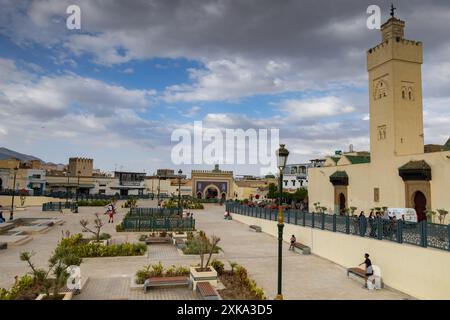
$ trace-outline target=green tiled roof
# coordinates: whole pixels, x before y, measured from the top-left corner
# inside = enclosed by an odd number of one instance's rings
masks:
[[[450,138],[449,138],[444,146],[444,151],[450,151]]]
[[[399,170],[429,170],[432,168],[423,160],[419,160],[421,161],[411,161],[400,167]]]
[[[346,156],[351,163],[354,164],[370,163],[370,156],[362,156],[346,155]]]
[[[330,157],[333,161],[337,164],[337,163],[340,159],[340,157],[332,157],[334,156]]]
[[[331,175],[330,178],[348,178],[348,176],[346,172],[344,171],[337,171]]]

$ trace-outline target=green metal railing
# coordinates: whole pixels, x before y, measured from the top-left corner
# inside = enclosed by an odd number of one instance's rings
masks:
[[[332,232],[336,232],[381,240],[385,240],[400,243],[405,243],[418,246],[427,247],[450,251],[450,225],[446,225],[430,223],[424,220],[417,223],[406,222],[401,220],[395,221],[381,218],[367,219],[360,219],[356,216],[343,216],[334,214],[332,215],[321,213],[311,213],[290,209],[284,211],[284,221],[285,223],[324,230]],[[277,221],[278,210],[266,208],[252,207],[229,202],[224,206],[227,212],[263,219]]]
[[[42,211],[60,211],[63,209],[70,209],[74,212],[77,208],[77,204],[74,202],[50,202],[48,203],[43,203],[42,207]]]
[[[192,217],[188,218],[173,218],[165,217],[161,218],[151,217],[126,217],[122,222],[122,226],[124,231],[195,231],[195,221]]]
[[[148,208],[141,207],[137,208],[131,208],[129,214],[130,217],[138,216],[142,217],[157,216],[171,216],[176,215],[182,213],[182,209],[176,208],[169,208],[171,209],[163,208]]]

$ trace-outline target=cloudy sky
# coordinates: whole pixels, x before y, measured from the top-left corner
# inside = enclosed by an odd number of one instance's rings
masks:
[[[290,162],[298,162],[324,156],[337,150],[346,150],[351,143],[358,150],[369,150],[366,50],[380,42],[380,32],[366,28],[367,6],[377,3],[382,9],[382,21],[387,20],[390,1],[260,0],[173,1],[139,0],[122,1],[102,0],[46,0],[38,1],[0,0],[0,146],[40,157],[46,161],[65,163],[70,156],[92,157],[96,167],[106,170],[144,170],[149,173],[163,167],[178,169],[171,161],[171,151],[175,144],[169,139],[176,128],[192,128],[194,121],[202,121],[205,128],[280,129],[280,139],[291,152]],[[444,143],[450,135],[450,7],[448,1],[399,0],[394,2],[398,9],[397,16],[406,21],[406,38],[424,42],[424,59],[423,72],[425,137],[426,143]],[[66,8],[73,3],[81,8],[81,30],[68,30],[66,26]],[[226,165],[238,174],[259,174],[259,167],[247,165]],[[207,167],[183,165],[182,170]]]

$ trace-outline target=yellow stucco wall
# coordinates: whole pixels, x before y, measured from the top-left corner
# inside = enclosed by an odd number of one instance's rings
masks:
[[[450,263],[450,252],[429,248],[424,248],[392,242],[370,239],[293,225],[286,224],[284,228],[284,241],[288,242],[292,234],[296,235],[298,241],[311,247],[312,253],[336,263],[344,267],[354,267],[363,261],[364,253],[369,253],[374,265],[378,265],[381,269],[383,281],[388,286],[420,299],[450,299],[450,277],[447,276]],[[249,225],[254,224],[260,226],[263,232],[278,237],[277,222],[234,214],[233,219]]]
[[[405,187],[404,182],[398,174],[398,168],[410,161],[424,160],[430,165],[432,173],[431,188],[431,210],[442,209],[450,210],[450,151],[392,157],[372,163],[329,167],[313,168],[309,169],[309,187],[308,185],[310,211],[314,210],[313,203],[320,202],[322,206],[327,207],[329,212],[333,212],[334,204],[334,188],[328,177],[336,171],[345,171],[349,177],[348,196],[348,207],[353,206],[358,207],[357,211],[364,210],[367,214],[371,208],[384,206],[391,207],[405,207]],[[380,192],[379,202],[374,202],[374,188],[379,188]],[[450,223],[450,214],[447,215],[445,223]]]

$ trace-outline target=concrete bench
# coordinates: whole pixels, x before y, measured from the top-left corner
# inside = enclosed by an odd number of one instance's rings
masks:
[[[301,251],[301,253],[305,255],[309,255],[311,252],[311,248],[301,243],[297,242],[294,245],[294,251],[297,251],[295,252]]]
[[[0,242],[0,250],[8,249],[7,248],[7,243],[3,242]]]
[[[156,277],[148,278],[144,283],[144,293],[146,293],[150,287],[171,286],[188,286],[189,284],[189,277],[179,276],[175,277]]]
[[[196,288],[197,291],[204,300],[219,300],[220,298],[219,294],[216,291],[209,282],[198,282]]]
[[[363,269],[358,267],[354,267],[352,268],[348,268],[347,271],[347,277],[353,276],[358,280],[362,280],[362,281],[366,286],[367,281],[367,277],[366,274],[365,269]],[[384,286],[379,270],[378,272],[374,272],[374,275],[376,275],[380,276],[380,285],[382,289]],[[378,267],[374,266],[373,265],[374,270],[376,267],[378,270]]]
[[[172,241],[173,240],[169,237],[150,237],[145,240],[146,244],[162,244],[169,243],[169,245]]]
[[[251,231],[260,232],[262,231],[262,228],[260,226],[254,225],[250,225],[249,228]]]

